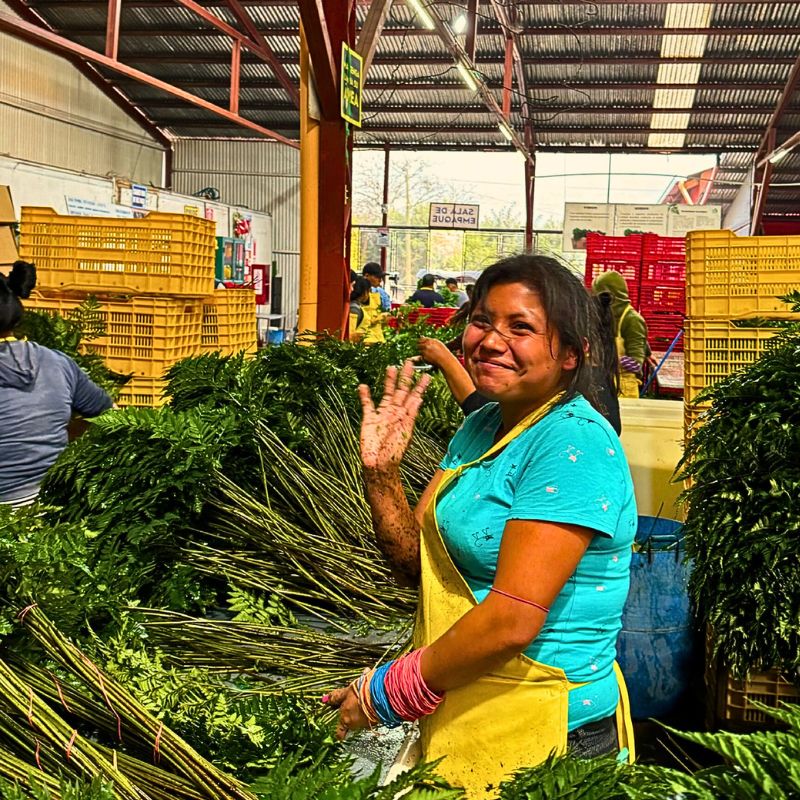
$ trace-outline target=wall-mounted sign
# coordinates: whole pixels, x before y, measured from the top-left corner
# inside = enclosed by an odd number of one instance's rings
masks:
[[[447,203],[430,203],[429,228],[449,228],[475,230],[479,229],[479,205],[475,204]]]
[[[376,243],[378,247],[383,248],[389,247],[390,243],[390,232],[388,228],[378,228],[376,234]]]
[[[612,236],[623,236],[636,233],[651,233],[663,236],[683,237],[689,230],[719,229],[721,225],[721,210],[719,206],[696,206],[657,204],[599,204],[565,203],[562,250],[567,251],[586,250],[586,233],[594,232]]]
[[[363,58],[343,42],[342,47],[341,72],[341,115],[345,120],[358,127],[362,125],[362,92]]]

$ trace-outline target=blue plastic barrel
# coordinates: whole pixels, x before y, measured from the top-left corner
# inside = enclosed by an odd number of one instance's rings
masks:
[[[630,589],[622,619],[622,627],[617,646],[618,660],[626,680],[633,718],[664,717],[675,711],[688,689],[693,676],[695,666],[694,637],[688,590],[691,565],[683,560],[681,523],[675,520],[640,516],[636,538],[637,550],[632,556]]]

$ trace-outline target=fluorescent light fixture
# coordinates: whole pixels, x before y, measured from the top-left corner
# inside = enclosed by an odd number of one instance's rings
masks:
[[[513,135],[511,130],[507,124],[501,121],[498,126],[500,131],[508,142],[513,142]]]
[[[777,164],[787,156],[791,148],[780,147],[776,150],[768,157],[768,161],[773,164]]]
[[[452,31],[457,35],[465,33],[467,26],[467,18],[465,14],[461,13],[455,17],[452,21],[451,26]]]
[[[424,28],[431,30],[435,30],[435,25],[433,19],[420,0],[408,0],[408,4],[412,7]]]
[[[471,91],[475,92],[479,89],[477,83],[470,69],[466,67],[461,61],[456,63],[456,67],[464,82]],[[412,0],[409,0],[410,3]]]

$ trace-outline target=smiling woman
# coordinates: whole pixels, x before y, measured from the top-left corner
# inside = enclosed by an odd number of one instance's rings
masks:
[[[329,700],[341,708],[339,734],[379,722],[388,726],[419,718],[424,758],[445,758],[438,770],[474,798],[486,797],[512,770],[537,763],[568,746],[578,755],[588,757],[632,747],[623,686],[614,658],[628,578],[636,512],[629,470],[617,434],[592,405],[591,365],[596,330],[594,304],[579,280],[552,258],[519,255],[490,266],[476,282],[471,318],[464,335],[465,360],[477,389],[492,402],[466,418],[414,513],[405,498],[398,471],[428,380],[414,384],[411,364],[388,372],[383,399],[376,409],[365,386],[361,388],[364,415],[361,443],[366,482],[378,543],[400,577],[422,584],[412,653],[366,674],[352,688],[335,691]]]

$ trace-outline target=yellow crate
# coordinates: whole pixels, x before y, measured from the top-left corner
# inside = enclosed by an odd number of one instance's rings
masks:
[[[708,701],[706,718],[707,728],[721,727],[736,731],[743,732],[780,726],[777,722],[765,712],[752,705],[752,700],[770,708],[781,708],[783,703],[800,703],[800,674],[793,675],[777,668],[758,673],[749,672],[744,679],[733,678],[720,656],[712,657],[713,633],[707,625],[705,640],[705,680]]]
[[[203,301],[177,298],[133,297],[121,299],[101,299],[99,312],[107,334],[86,344],[86,349],[102,356],[110,369],[123,374],[132,374],[136,377],[158,378],[175,362],[200,352]],[[36,293],[23,304],[28,310],[49,312],[67,316],[84,300],[84,296]]]
[[[46,290],[126,293],[131,294],[162,294],[186,297],[201,297],[213,291],[214,285],[216,239],[214,222],[187,215],[152,212],[139,219],[125,219],[60,215],[48,208],[22,207],[20,227],[20,257],[36,264],[39,287]]]
[[[687,234],[686,272],[687,312],[689,317],[730,319],[747,316],[768,315],[789,311],[788,306],[776,298],[794,289],[800,289],[800,236],[776,236],[740,237],[727,230],[693,231]]]
[[[752,363],[764,352],[769,342],[780,330],[775,328],[739,328],[727,320],[689,319],[686,323],[686,340],[684,354],[684,368],[685,382],[684,397],[687,404],[693,405],[696,397],[703,390],[715,384],[736,370]]]
[[[168,399],[162,395],[167,382],[157,378],[134,378],[122,388],[116,404],[121,407],[159,407],[165,405]]]
[[[203,299],[202,352],[220,352],[224,355],[232,355],[241,351],[254,352],[257,346],[257,337],[255,291],[249,289],[227,289],[215,291],[212,295]]]

